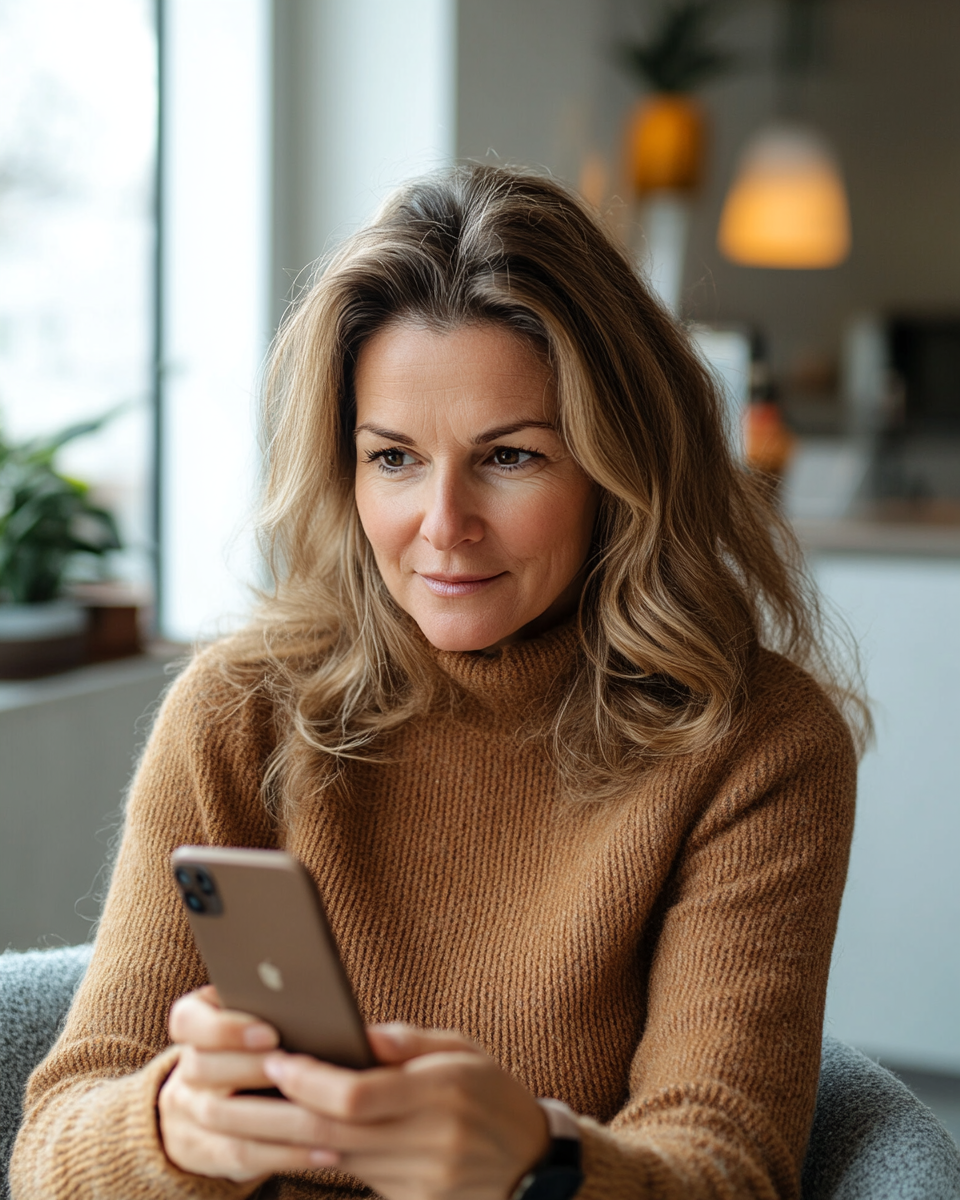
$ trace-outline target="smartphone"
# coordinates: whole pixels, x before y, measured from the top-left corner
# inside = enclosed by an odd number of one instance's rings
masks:
[[[304,866],[284,851],[181,845],[171,855],[172,870],[198,947],[224,1006],[256,1015],[278,1029],[282,1048],[354,1069],[375,1065],[362,1021],[316,889]]]

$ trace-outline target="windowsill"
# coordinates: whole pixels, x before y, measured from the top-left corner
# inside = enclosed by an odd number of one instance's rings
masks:
[[[171,665],[188,652],[189,647],[169,642],[151,643],[142,655],[98,663],[85,665],[63,673],[29,680],[0,680],[0,711],[23,708],[57,701],[62,699],[86,696],[148,679],[160,679],[166,674],[172,675]]]

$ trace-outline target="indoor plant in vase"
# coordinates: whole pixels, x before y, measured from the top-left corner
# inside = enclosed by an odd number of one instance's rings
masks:
[[[92,502],[88,485],[57,472],[53,460],[61,447],[79,437],[99,430],[113,414],[71,426],[54,435],[14,445],[0,435],[0,678],[28,678],[63,670],[84,660],[87,609],[64,597],[68,571],[79,555],[103,556],[122,547],[113,515]]]
[[[704,113],[693,92],[707,81],[728,73],[740,64],[737,56],[714,43],[715,25],[739,0],[658,0],[646,42],[624,42],[618,47],[621,65],[649,91],[635,105],[628,119],[624,150],[624,171],[628,188],[641,202],[641,220],[651,281],[666,305],[677,312],[691,197],[700,184],[704,166],[706,138]],[[642,8],[648,11],[652,5],[643,2]]]

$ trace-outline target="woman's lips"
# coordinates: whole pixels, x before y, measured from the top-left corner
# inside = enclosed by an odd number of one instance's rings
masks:
[[[448,576],[419,574],[421,578],[434,594],[443,597],[462,597],[472,595],[482,590],[500,578],[505,573],[502,572],[484,576]]]

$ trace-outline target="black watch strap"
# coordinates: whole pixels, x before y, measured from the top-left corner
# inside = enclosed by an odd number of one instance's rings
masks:
[[[509,1200],[572,1200],[583,1183],[583,1175],[581,1167],[581,1144],[578,1139],[569,1137],[552,1137],[547,1154],[521,1179]]]

